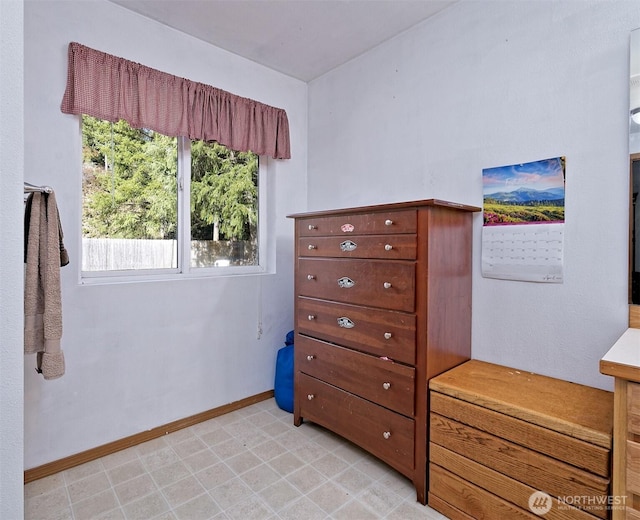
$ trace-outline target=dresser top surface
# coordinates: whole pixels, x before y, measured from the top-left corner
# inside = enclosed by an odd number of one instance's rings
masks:
[[[300,218],[326,216],[341,214],[388,211],[407,209],[416,209],[426,207],[444,207],[457,210],[471,212],[476,212],[481,211],[481,208],[464,204],[436,199],[427,199],[415,201],[399,202],[384,204],[336,209],[299,213],[287,215],[288,218]]]
[[[429,389],[518,418],[523,420],[606,448],[610,447],[613,427],[613,393],[598,389],[525,371],[475,360],[470,360],[432,379]]]
[[[629,328],[620,337],[600,361],[600,372],[606,375],[623,378],[640,383],[640,329],[633,328]]]

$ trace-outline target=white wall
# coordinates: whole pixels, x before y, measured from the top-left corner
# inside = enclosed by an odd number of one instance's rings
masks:
[[[22,211],[22,193],[21,186],[23,162],[23,7],[22,0],[0,1],[0,227],[3,231],[0,243],[0,346],[0,518],[23,519],[23,383],[22,326],[23,322]]]
[[[612,388],[611,379],[599,374],[598,361],[627,326],[628,212],[629,164],[628,160],[629,33],[640,24],[638,2],[554,2],[550,1],[476,2],[462,1],[409,31],[309,84],[309,134],[308,205],[310,210],[428,198],[438,198],[482,207],[482,169],[566,155],[565,283],[556,285],[484,279],[480,270],[482,214],[476,215],[474,241],[472,357],[608,389]]]
[[[58,380],[45,381],[34,371],[35,357],[25,358],[25,468],[30,468],[203,411],[272,389],[277,349],[284,344],[285,335],[293,326],[293,224],[286,214],[305,209],[306,159],[307,85],[151,21],[106,1],[27,1],[25,5],[25,181],[55,187],[71,264],[62,269],[63,325],[62,345],[66,360],[66,374]],[[287,110],[291,131],[292,160],[269,162],[269,240],[276,246],[275,273],[270,275],[93,286],[79,284],[81,185],[81,147],[78,116],[63,115],[59,109],[65,85],[67,66],[67,45],[74,40],[84,45]],[[257,340],[258,320],[262,319],[263,335]]]

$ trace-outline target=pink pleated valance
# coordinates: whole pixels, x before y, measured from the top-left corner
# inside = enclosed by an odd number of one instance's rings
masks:
[[[68,69],[67,84],[61,107],[63,114],[85,114],[110,121],[125,120],[134,128],[147,128],[169,136],[186,136],[193,140],[216,141],[236,151],[251,151],[259,155],[267,155],[277,159],[290,159],[290,145],[288,119],[285,111],[250,99],[241,97],[208,85],[177,77],[143,65],[89,48],[73,41],[68,48]]]

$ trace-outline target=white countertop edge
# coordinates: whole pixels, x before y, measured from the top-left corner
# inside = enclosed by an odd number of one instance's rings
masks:
[[[636,367],[640,368],[640,329],[634,328],[628,328],[609,350],[602,359],[602,361]]]

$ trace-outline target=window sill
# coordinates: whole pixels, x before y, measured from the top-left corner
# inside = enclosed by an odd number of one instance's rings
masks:
[[[155,273],[148,271],[138,271],[134,274],[112,273],[101,273],[97,272],[89,274],[83,273],[79,281],[79,285],[86,286],[108,285],[115,284],[131,284],[155,282],[172,282],[182,280],[192,280],[213,279],[235,277],[258,276],[275,274],[274,272],[265,269],[259,266],[253,267],[224,267],[205,269],[200,269],[187,273],[183,273],[171,270],[165,270],[161,273]]]

